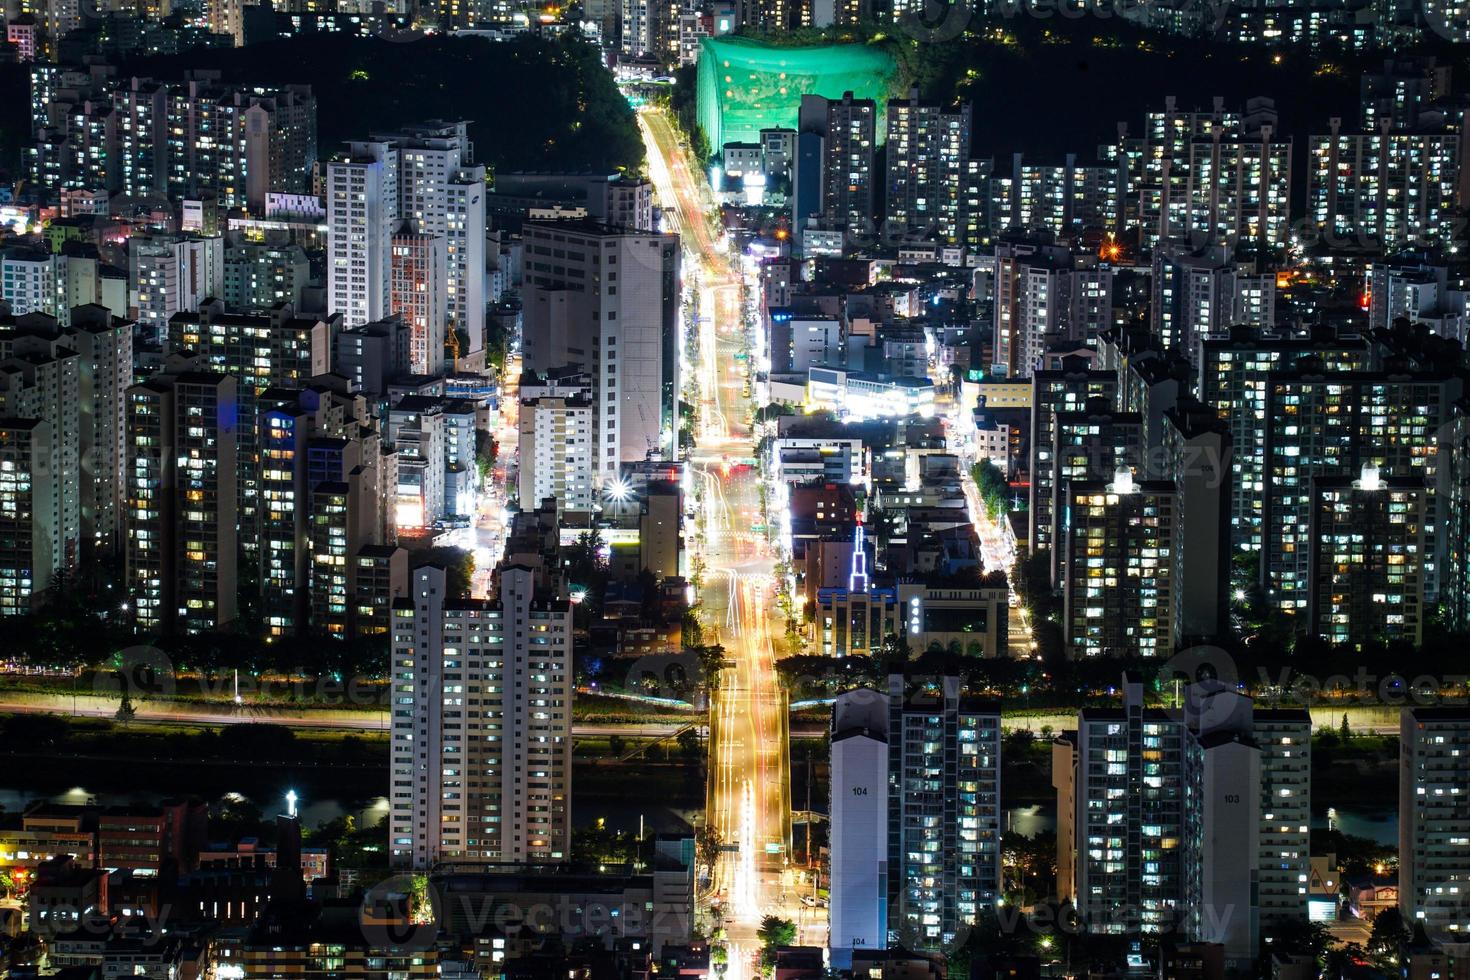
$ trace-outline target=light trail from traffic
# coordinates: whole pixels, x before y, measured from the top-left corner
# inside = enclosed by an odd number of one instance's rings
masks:
[[[688,359],[697,388],[699,458],[688,461],[703,486],[705,582],[700,600],[703,621],[724,647],[727,661],[711,697],[711,735],[706,820],[727,847],[714,872],[713,900],[723,902],[730,957],[727,979],[755,975],[756,930],[762,917],[773,914],[799,921],[800,904],[782,891],[791,837],[788,698],[776,674],[774,636],[769,607],[774,588],[774,560],[765,538],[754,529],[763,523],[757,474],[751,466],[729,467],[728,456],[749,457],[754,437],[747,422],[750,397],[741,373],[725,370],[741,351],[744,329],[740,273],[711,229],[702,174],[692,167],[666,113],[648,108],[638,114],[655,192],[672,229],[680,233],[685,252],[685,276],[693,285],[697,316],[694,338],[697,348]],[[825,929],[803,941],[825,942]]]

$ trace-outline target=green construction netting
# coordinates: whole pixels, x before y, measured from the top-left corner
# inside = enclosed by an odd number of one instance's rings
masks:
[[[890,55],[876,45],[838,44],[805,47],[774,45],[746,38],[728,36],[704,38],[698,60],[698,119],[715,151],[730,142],[756,142],[761,128],[796,128],[801,95],[812,94],[837,100],[850,90],[857,99],[873,99],[882,113],[896,67]]]

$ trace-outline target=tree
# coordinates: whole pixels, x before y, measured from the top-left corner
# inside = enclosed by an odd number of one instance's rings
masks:
[[[696,856],[699,863],[711,874],[723,848],[723,841],[718,831],[706,825],[696,830],[695,841]]]
[[[972,475],[976,484],[978,493],[985,504],[988,517],[993,521],[1009,510],[1009,486],[1003,473],[988,459],[982,459],[972,467]]]
[[[1397,954],[1400,946],[1412,939],[1412,932],[1404,921],[1400,910],[1396,907],[1389,907],[1379,912],[1374,920],[1368,945],[1369,951],[1379,956],[1388,956]]]
[[[695,646],[690,651],[698,656],[703,681],[708,693],[712,693],[719,689],[721,673],[727,662],[725,656],[725,649],[721,644]]]
[[[1344,712],[1341,719],[1340,728],[1340,737],[1345,743],[1352,738],[1352,732],[1347,713]]]
[[[476,456],[477,466],[482,483],[488,483],[498,455],[498,445],[488,432],[476,429]]]
[[[686,728],[676,736],[676,741],[682,754],[688,759],[693,760],[699,757],[701,750],[701,744],[697,731],[692,728]]]
[[[763,918],[757,932],[757,937],[761,942],[764,949],[769,950],[783,946],[789,946],[794,943],[797,932],[795,924],[791,920],[772,915],[768,915]]]
[[[911,659],[911,649],[906,635],[901,633],[888,633],[883,639],[880,651],[879,658],[886,671],[891,672],[895,670],[902,673],[905,664]]]
[[[410,566],[421,564],[432,564],[444,568],[446,576],[446,589],[451,597],[465,598],[470,596],[475,568],[474,552],[461,548],[444,546],[429,549],[421,562],[416,556],[411,556]]]

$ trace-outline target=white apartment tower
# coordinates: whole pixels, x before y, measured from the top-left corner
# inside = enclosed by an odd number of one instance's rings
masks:
[[[167,341],[169,319],[177,312],[195,310],[207,299],[222,296],[224,283],[224,239],[219,237],[207,238],[159,236],[152,238],[135,237],[129,240],[129,277],[133,290],[131,305],[137,309],[138,335],[147,342],[162,347]]]
[[[519,491],[522,507],[534,508],[547,498],[555,498],[559,510],[580,513],[592,513],[594,501],[591,450],[593,415],[590,385],[578,391],[560,395],[522,399],[519,417]]]
[[[391,312],[391,243],[398,216],[398,155],[396,149],[384,142],[360,142],[351,144],[348,158],[328,163],[326,185],[328,236],[328,310],[342,313],[344,328],[381,320]]]
[[[616,477],[621,463],[673,458],[679,385],[676,343],[679,305],[679,252],[677,235],[630,231],[588,221],[525,224],[523,230],[524,365],[527,371],[545,372],[575,365],[592,375],[593,396],[592,470],[599,486]]]
[[[836,970],[850,969],[854,950],[886,948],[888,931],[887,912],[887,860],[889,775],[888,770],[888,700],[885,695],[865,688],[842,694],[834,704],[831,739],[830,821],[831,831],[831,903],[829,941],[831,965]]]
[[[394,602],[391,669],[394,691],[390,824],[390,847],[393,866],[425,870],[438,862],[559,862],[570,857],[572,657],[572,609],[566,600],[537,591],[533,569],[513,564],[499,570],[499,594],[496,600],[459,599],[447,595],[445,571],[428,565],[413,572],[409,597]]]
[[[468,347],[460,352],[463,357],[483,350],[485,294],[485,167],[472,164],[473,146],[468,138],[467,121],[451,123],[433,122],[381,137],[397,149],[399,157],[399,215],[415,233],[443,238],[446,259],[445,302],[447,329],[463,331],[468,339]]]

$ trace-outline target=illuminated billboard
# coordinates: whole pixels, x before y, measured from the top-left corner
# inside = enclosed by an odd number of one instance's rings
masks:
[[[801,95],[811,94],[837,100],[850,90],[856,99],[873,99],[880,111],[879,132],[882,128],[881,116],[896,73],[896,65],[884,47],[858,43],[811,46],[775,45],[747,38],[728,36],[703,38],[698,64],[698,117],[713,150],[717,152],[728,142],[757,142],[761,128],[796,128]]]

